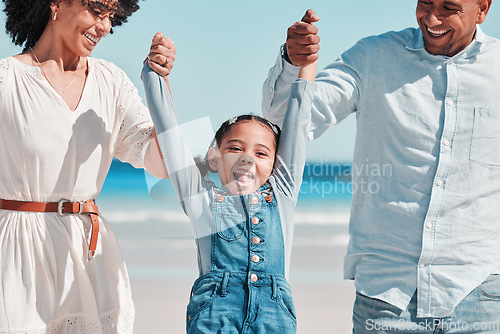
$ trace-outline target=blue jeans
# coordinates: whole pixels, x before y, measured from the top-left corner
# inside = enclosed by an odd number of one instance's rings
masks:
[[[418,333],[500,333],[500,275],[490,275],[485,281],[458,304],[450,316],[443,318],[416,318],[416,312],[417,306],[415,293],[406,310],[401,310],[385,302],[365,296],[357,292],[353,312],[353,334],[374,333],[405,333],[409,334]]]
[[[201,277],[194,283],[191,298],[187,308],[187,320],[186,329],[188,334],[208,334],[212,333],[227,334],[296,334],[296,323],[295,310],[288,281],[279,276],[261,275],[259,280],[253,284],[247,284],[249,276],[245,273],[210,273]]]

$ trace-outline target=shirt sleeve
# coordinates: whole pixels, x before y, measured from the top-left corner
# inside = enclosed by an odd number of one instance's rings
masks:
[[[329,127],[338,123],[357,110],[365,70],[366,60],[365,56],[366,50],[364,42],[360,41],[354,47],[347,51],[338,59],[317,74],[316,79],[317,86],[315,91],[308,130],[308,139],[312,140],[322,135]],[[291,91],[291,79],[295,72],[298,74],[298,69],[284,60],[280,55],[276,64],[270,71],[267,79],[264,84],[263,93],[263,113],[265,117],[279,124],[283,122],[288,99]]]
[[[263,86],[262,97],[262,106],[263,114],[265,118],[281,127],[285,116],[289,97],[291,92],[291,84],[297,79],[300,68],[288,63],[282,56],[283,49],[285,45],[284,43],[281,47],[281,52],[276,61],[274,66],[269,71],[268,76]]]
[[[308,128],[309,121],[311,117],[311,108],[317,83],[298,78],[291,86],[291,93],[283,123],[276,159],[275,169],[273,174],[276,180],[276,184],[284,195],[291,198],[296,202],[302,181],[303,171],[306,159],[306,148]]]
[[[124,72],[116,67],[115,71],[118,93],[117,109],[121,119],[121,123],[115,143],[114,150],[114,156],[120,160],[131,164],[136,168],[144,168],[144,159],[147,148],[149,146],[152,136],[153,124],[148,109],[143,103],[137,89]]]
[[[176,191],[185,212],[189,217],[191,221],[197,221],[199,217],[203,212],[200,208],[208,205],[206,185],[207,181],[202,178],[199,170],[184,139],[178,119],[177,113],[167,86],[163,78],[151,69],[147,63],[143,66],[142,75],[141,75],[145,89],[146,97],[150,113],[156,129],[158,141],[166,166],[171,181]]]

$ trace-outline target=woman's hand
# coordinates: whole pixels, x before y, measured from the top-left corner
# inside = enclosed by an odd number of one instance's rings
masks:
[[[170,74],[174,64],[176,48],[172,40],[163,36],[162,32],[158,32],[153,38],[151,47],[150,48],[150,52],[147,58],[150,67],[157,73],[161,76],[164,77]]]

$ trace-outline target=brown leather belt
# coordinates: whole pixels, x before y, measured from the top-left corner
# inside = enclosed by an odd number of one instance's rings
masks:
[[[62,216],[65,214],[89,214],[91,219],[92,227],[89,249],[89,261],[93,255],[94,256],[96,249],[99,231],[98,208],[94,200],[90,200],[83,202],[71,202],[65,199],[62,199],[58,202],[40,202],[18,201],[0,199],[0,209],[17,211],[40,212],[56,212]]]

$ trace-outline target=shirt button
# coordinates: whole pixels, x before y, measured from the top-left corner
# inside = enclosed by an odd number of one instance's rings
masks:
[[[251,201],[253,204],[257,204],[259,202],[259,198],[257,196],[253,196],[255,197],[252,197]]]
[[[253,255],[252,257],[252,261],[255,263],[259,262],[260,261],[260,257],[257,255]]]
[[[259,278],[258,277],[256,274],[252,274],[250,277],[251,281],[253,282],[257,282]]]
[[[420,263],[419,266],[420,268],[424,268],[425,267],[425,263]]]
[[[448,100],[447,103],[448,106],[453,106],[454,104],[455,103],[451,100]]]
[[[450,59],[449,62],[450,64],[454,64],[455,62],[455,60],[454,59]]]
[[[261,241],[259,237],[254,237],[253,239],[252,237],[252,242],[257,245],[257,243],[258,245]]]
[[[436,183],[437,186],[442,186],[443,185],[443,181],[441,180],[437,180]]]
[[[251,220],[252,224],[257,225],[259,222],[259,218],[255,217],[254,216]]]
[[[449,146],[450,145],[450,141],[446,139],[444,140],[443,141],[443,145],[445,146]]]
[[[433,224],[431,223],[427,223],[426,227],[428,228],[432,228]]]
[[[270,92],[272,93],[273,92],[273,88],[270,88]]]

